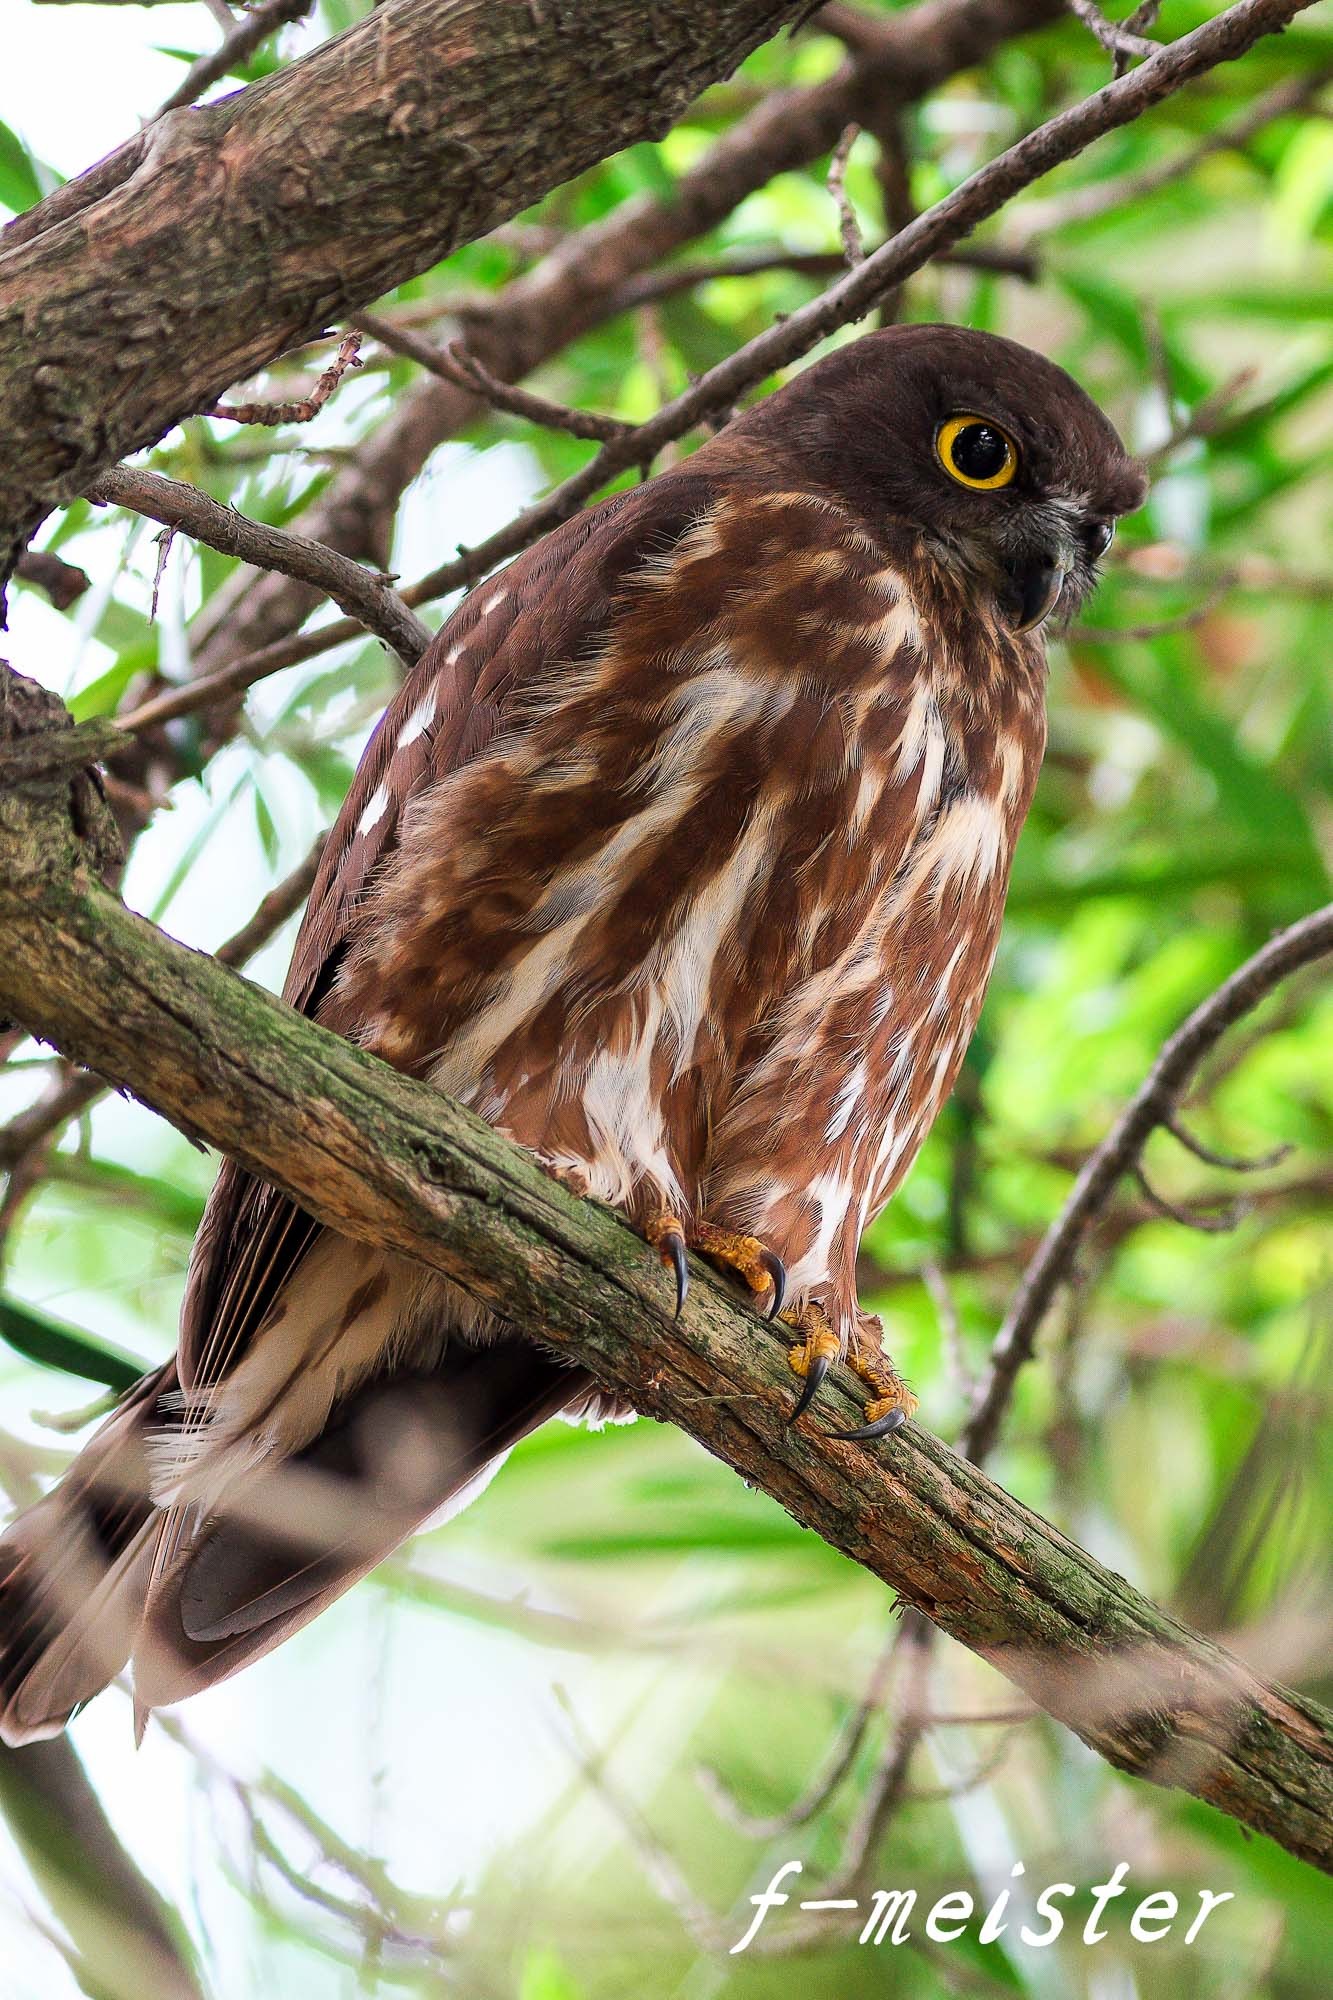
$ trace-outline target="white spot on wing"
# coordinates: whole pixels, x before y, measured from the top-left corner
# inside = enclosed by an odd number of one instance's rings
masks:
[[[424,734],[435,714],[437,702],[436,689],[432,686],[401,727],[396,742],[396,747],[401,750],[407,747],[418,738]]]
[[[368,835],[384,816],[389,806],[389,796],[386,788],[382,783],[376,789],[357,823],[357,834],[363,836]]]

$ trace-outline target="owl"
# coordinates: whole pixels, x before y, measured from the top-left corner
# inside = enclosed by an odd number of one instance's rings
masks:
[[[683,1301],[693,1249],[789,1326],[804,1413],[833,1357],[844,1354],[869,1391],[862,1441],[886,1436],[915,1404],[856,1295],[857,1243],[904,1177],[951,1086],[978,1018],[997,943],[1010,865],[1044,752],[1045,629],[1077,610],[1121,515],[1142,503],[1145,479],[1096,405],[1052,362],[1005,339],[945,326],[906,326],[851,341],[732,422],[685,463],[578,516],[472,592],[432,643],[380,721],[328,844],[284,989],[291,1005],[478,1112],[572,1186],[622,1211]],[[191,1260],[177,1355],[133,1389],[67,1473],[0,1541],[0,1729],[11,1744],[53,1733],[132,1656],[140,1714],[224,1678],[299,1628],[413,1531],[474,1497],[518,1440],[553,1414],[613,1415],[590,1379],[444,1278],[374,1245],[339,1238],[230,1161],[217,1179]]]

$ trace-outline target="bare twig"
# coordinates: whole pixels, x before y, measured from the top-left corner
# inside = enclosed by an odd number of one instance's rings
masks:
[[[311,11],[315,0],[262,0],[226,32],[219,47],[195,61],[175,90],[164,101],[155,115],[159,118],[172,111],[192,104],[210,87],[247,59],[267,37],[283,26],[302,18]]]
[[[178,718],[205,709],[292,665],[300,664],[338,646],[365,638],[365,625],[358,619],[342,619],[278,642],[242,658],[211,675],[196,679],[140,702],[116,717],[117,726],[127,733],[139,733]]]
[[[861,131],[859,124],[851,123],[845,129],[831,155],[827,178],[828,189],[836,204],[845,265],[852,270],[865,261],[866,253],[861,228],[845,184],[846,169],[852,148]]]
[[[360,349],[363,336],[358,330],[351,330],[343,337],[333,360],[320,376],[307,397],[280,403],[253,402],[236,405],[219,404],[200,412],[207,417],[241,424],[270,427],[309,423],[326,404],[348,372],[361,366]]]
[[[1184,1207],[1163,1196],[1150,1182],[1142,1166],[1136,1163],[1130,1170],[1132,1177],[1149,1206],[1157,1215],[1174,1221],[1188,1228],[1204,1234],[1225,1234],[1233,1231],[1248,1212],[1248,1205],[1235,1200],[1220,1208],[1205,1210]]]
[[[364,567],[316,541],[258,523],[218,503],[191,486],[148,471],[119,467],[101,476],[86,496],[96,504],[122,505],[257,567],[275,570],[317,587],[366,629],[380,637],[409,667],[420,657],[433,635],[388,584]]]
[[[965,1429],[960,1448],[978,1462],[993,1443],[1019,1371],[1031,1353],[1043,1317],[1060,1284],[1067,1278],[1090,1223],[1103,1209],[1118,1180],[1134,1167],[1151,1132],[1176,1113],[1181,1097],[1198,1065],[1230,1026],[1250,1012],[1286,977],[1333,951],[1333,905],[1328,905],[1280,932],[1211,994],[1166,1042],[1143,1085],[1123,1111],[1105,1140],[1087,1160],[1062,1210],[1024,1274],[992,1349],[989,1370]]]
[[[1162,1124],[1186,1150],[1205,1163],[1224,1170],[1248,1174],[1266,1170],[1278,1165],[1296,1149],[1289,1143],[1282,1143],[1261,1154],[1250,1156],[1241,1156],[1220,1151],[1207,1145],[1183,1125],[1178,1115],[1171,1113],[1162,1120]]]
[[[803,1795],[781,1814],[757,1816],[744,1812],[717,1770],[702,1765],[696,1774],[717,1810],[749,1838],[764,1840],[777,1838],[813,1820],[823,1811],[851,1772],[868,1731],[886,1705],[898,1657],[901,1628],[895,1625],[871,1672],[862,1697],[837,1737],[825,1766]]]
[[[500,380],[459,340],[450,340],[440,349],[373,313],[361,317],[366,330],[391,348],[406,355],[431,372],[495,408],[584,439],[603,441],[620,438],[633,428],[630,424],[609,416],[560,404]]]
[[[1134,32],[1127,23],[1117,23],[1108,19],[1093,0],[1068,0],[1069,9],[1092,33],[1101,44],[1116,60],[1115,75],[1120,76],[1130,60],[1147,60],[1160,52],[1161,45]]]

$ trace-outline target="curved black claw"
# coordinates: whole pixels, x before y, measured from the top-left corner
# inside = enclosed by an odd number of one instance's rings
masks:
[[[766,1248],[761,1254],[761,1262],[770,1279],[772,1287],[772,1298],[765,1316],[771,1321],[777,1317],[785,1300],[787,1284],[785,1266],[781,1258]]]
[[[679,1231],[673,1229],[663,1234],[659,1247],[665,1262],[668,1258],[674,1272],[676,1291],[675,1318],[679,1318],[689,1291],[689,1275],[686,1243]]]
[[[901,1408],[894,1408],[872,1422],[850,1430],[829,1432],[829,1436],[844,1441],[870,1441],[889,1435],[903,1426],[906,1421],[906,1412]]]
[[[830,1356],[817,1355],[809,1361],[801,1393],[786,1422],[787,1427],[792,1426],[810,1406],[827,1376],[831,1365]]]

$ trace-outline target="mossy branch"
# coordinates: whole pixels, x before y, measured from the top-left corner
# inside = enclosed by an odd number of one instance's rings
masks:
[[[651,1251],[608,1209],[578,1200],[474,1115],[297,1015],[271,996],[123,908],[86,864],[68,815],[68,785],[56,780],[0,795],[0,1011],[285,1191],[330,1228],[390,1246],[446,1274],[518,1327],[582,1364],[648,1415],[674,1423],[1001,1672],[1116,1766],[1158,1783],[1179,1785],[1318,1866],[1333,1871],[1333,1715],[1257,1675],[1215,1643],[1174,1620],[917,1424],[870,1450],[785,1425],[793,1394],[782,1338],[700,1268],[681,1319],[672,1319],[672,1289]],[[829,1417],[853,1419],[859,1408],[850,1376],[831,1386]]]

